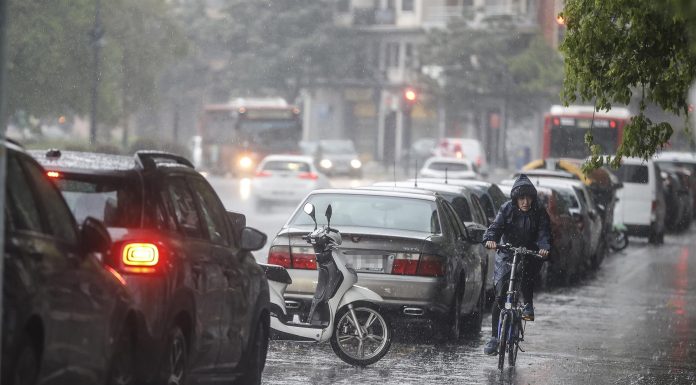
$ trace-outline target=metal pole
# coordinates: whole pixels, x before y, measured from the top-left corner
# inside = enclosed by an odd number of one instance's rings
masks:
[[[90,134],[90,144],[92,145],[96,144],[97,138],[97,112],[99,92],[100,72],[100,57],[101,41],[104,32],[102,27],[100,13],[100,0],[95,0],[95,16],[93,30],[92,29],[91,34],[93,49],[93,74],[91,94]]]
[[[7,86],[5,70],[6,50],[6,42],[5,42],[7,19],[7,0],[0,0],[0,140],[5,138],[6,123],[5,112],[5,93]],[[5,196],[6,162],[6,151],[4,146],[0,146],[0,251],[3,251],[0,255],[0,292],[4,287],[4,240],[5,228],[4,230]],[[0,298],[0,346],[2,346],[2,340],[3,300]],[[0,364],[2,361],[2,352],[0,348]],[[2,369],[0,366],[0,379],[2,376]]]

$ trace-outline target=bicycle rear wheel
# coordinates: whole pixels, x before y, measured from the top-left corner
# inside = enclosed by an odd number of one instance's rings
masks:
[[[505,358],[507,347],[508,334],[509,324],[510,320],[509,319],[508,313],[502,314],[501,330],[499,339],[498,350],[499,360],[498,365],[498,369],[502,371],[504,367]]]

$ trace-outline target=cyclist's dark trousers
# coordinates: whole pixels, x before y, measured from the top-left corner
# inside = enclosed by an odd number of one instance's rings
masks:
[[[498,337],[498,326],[500,314],[500,310],[503,308],[507,298],[507,292],[509,288],[509,283],[510,275],[508,272],[495,286],[495,300],[492,305],[491,311],[492,315],[492,331],[491,335],[494,337]],[[523,270],[520,285],[520,290],[524,299],[524,303],[529,303],[533,305],[533,292],[535,284],[541,265],[541,264],[536,261],[527,260]]]

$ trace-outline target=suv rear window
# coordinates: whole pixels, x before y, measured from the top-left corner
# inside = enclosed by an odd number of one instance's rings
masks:
[[[142,200],[141,193],[135,186],[139,185],[137,181],[124,177],[97,176],[84,178],[66,175],[54,181],[61,191],[70,209],[74,215],[78,223],[82,223],[86,217],[91,216],[102,221],[108,227],[123,227],[127,228],[140,227],[141,221],[141,204]]]
[[[648,169],[647,165],[622,165],[619,169],[615,171],[616,176],[624,183],[648,184]]]

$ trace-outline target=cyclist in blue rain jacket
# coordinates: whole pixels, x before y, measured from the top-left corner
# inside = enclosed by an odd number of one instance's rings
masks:
[[[523,247],[536,251],[545,258],[548,257],[551,244],[550,220],[545,208],[539,202],[537,198],[537,192],[533,184],[526,175],[521,174],[515,182],[511,191],[511,200],[502,205],[494,221],[489,227],[484,236],[484,240],[487,248],[495,249],[498,242],[509,243],[515,247]],[[484,353],[491,355],[497,353],[498,340],[497,335],[500,310],[504,305],[509,282],[513,253],[500,250],[496,253],[494,279],[496,297],[492,307],[492,336],[484,347]],[[534,321],[533,290],[542,262],[538,260],[528,258],[524,260],[524,267],[521,279],[521,292],[525,302],[522,315],[523,319],[530,321]]]

